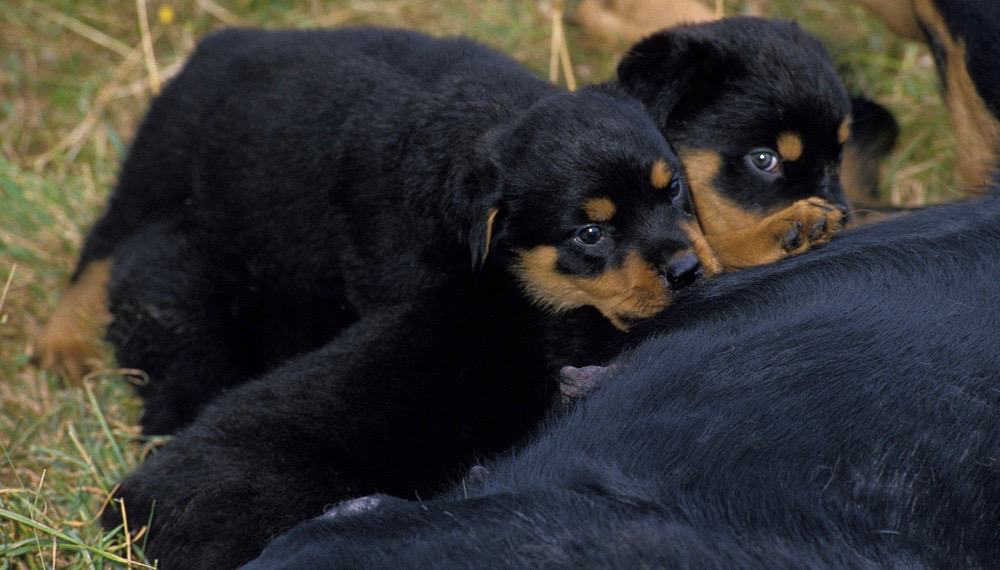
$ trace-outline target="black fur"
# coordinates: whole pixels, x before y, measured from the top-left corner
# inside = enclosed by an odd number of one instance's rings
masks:
[[[156,101],[125,167],[122,183],[97,231],[130,212],[123,197],[141,191],[141,177],[157,177],[160,152],[175,152],[178,172],[170,189],[175,209],[146,213],[145,225],[115,247],[110,332],[120,364],[146,369],[144,431],[170,432],[201,416],[125,481],[119,492],[136,529],[153,513],[147,553],[168,568],[225,568],[258,555],[268,539],[341,499],[377,492],[409,497],[438,491],[480,456],[506,451],[535,425],[559,389],[551,379],[557,367],[546,344],[550,313],[584,305],[569,293],[538,291],[550,278],[596,279],[641,260],[653,284],[669,301],[668,281],[679,285],[672,262],[689,247],[679,223],[690,221],[682,179],[658,189],[650,174],[658,160],[679,174],[680,164],[640,103],[610,85],[568,93],[547,84],[511,60],[466,39],[435,39],[413,32],[361,29],[305,32],[227,31],[204,40],[184,70]],[[592,198],[609,198],[616,208],[602,240],[590,247],[577,241],[576,231],[591,224],[584,205]],[[525,254],[547,247],[557,254],[548,278],[531,274]],[[176,117],[184,117],[175,132],[159,132]],[[105,525],[121,522],[108,510]]]
[[[993,567],[1000,558],[1000,309],[1000,197],[935,208],[850,232],[813,254],[719,278],[687,296],[645,328],[651,338],[619,359],[602,388],[563,417],[552,420],[533,443],[510,459],[491,465],[485,483],[468,482],[441,498],[424,502],[374,501],[355,515],[347,508],[302,525],[273,543],[248,569],[363,567],[495,567],[894,568]]]

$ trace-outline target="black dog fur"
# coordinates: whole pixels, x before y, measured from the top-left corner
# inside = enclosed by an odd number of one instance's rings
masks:
[[[110,301],[114,319],[109,330],[121,364],[146,369],[144,431],[169,433],[190,421],[218,393],[217,402],[124,482],[119,491],[134,529],[153,515],[147,553],[168,568],[229,568],[255,557],[271,537],[342,499],[378,492],[411,497],[438,492],[478,458],[507,450],[535,426],[558,391],[547,338],[556,314],[583,307],[603,320],[590,338],[661,311],[677,288],[693,281],[701,270],[683,225],[691,220],[679,162],[641,104],[612,85],[567,93],[540,80],[512,60],[465,39],[438,40],[413,32],[361,29],[324,32],[227,31],[205,40],[180,75],[155,103],[125,167],[130,176],[156,176],[159,153],[174,151],[179,170],[171,190],[185,211],[150,224],[115,246]],[[133,210],[123,200],[138,187],[120,187],[97,231]],[[152,142],[146,137],[176,116],[189,121]],[[596,228],[604,233],[592,244],[581,233]],[[117,511],[108,510],[105,525],[120,524]]]
[[[563,417],[552,419],[535,441],[512,458],[489,465],[485,483],[470,480],[439,499],[414,502],[377,498],[301,525],[272,544],[247,570],[352,567],[503,567],[890,568],[993,567],[1000,558],[1000,322],[1000,196],[976,202],[937,207],[847,233],[816,253],[718,278],[686,296],[641,331],[651,336],[640,346],[617,359],[602,387]]]

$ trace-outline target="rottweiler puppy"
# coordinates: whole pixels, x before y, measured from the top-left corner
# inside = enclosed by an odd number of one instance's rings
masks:
[[[350,29],[337,31],[228,30],[204,40],[181,73],[156,100],[140,130],[108,210],[91,235],[81,265],[112,259],[109,301],[114,318],[109,331],[120,364],[149,372],[142,423],[145,433],[171,433],[190,423],[215,394],[226,393],[120,486],[133,529],[144,525],[155,510],[147,553],[167,567],[222,568],[250,560],[278,532],[339,500],[376,491],[409,497],[435,492],[477,457],[507,450],[535,425],[557,392],[547,346],[553,316],[585,308],[619,333],[668,307],[676,291],[718,268],[694,224],[679,161],[641,103],[613,85],[570,93],[550,85],[507,57],[466,39],[440,39],[400,30]]]
[[[143,421],[146,433],[169,433],[194,417],[198,398],[179,397],[191,385],[206,396],[325,341],[344,322],[452,282],[465,283],[489,256],[528,303],[554,313],[590,305],[619,330],[666,307],[671,287],[690,283],[702,269],[680,226],[688,200],[677,159],[637,102],[611,86],[565,94],[535,78],[512,61],[465,41],[433,42],[420,35],[369,30],[326,34],[230,32],[205,40],[179,78],[154,103],[137,136],[108,209],[88,239],[77,274],[82,283],[92,271],[104,271],[121,248],[143,262],[117,261],[111,303],[118,308],[110,332],[120,364],[145,369],[155,380],[143,389],[149,411]],[[323,62],[339,49],[353,56],[340,65]]]
[[[711,23],[676,27],[650,37],[631,48],[618,67],[618,83],[645,103],[656,122],[668,134],[684,165],[700,227],[725,268],[739,268],[772,262],[828,241],[847,221],[846,202],[838,176],[842,148],[850,134],[850,101],[822,45],[793,23],[752,18],[730,18]]]
[[[840,180],[844,193],[852,208],[882,207],[877,203],[881,165],[892,149],[898,134],[898,125],[890,112],[879,104],[867,98],[855,96],[851,98],[851,133],[844,145]],[[714,13],[700,0],[585,0],[578,6],[573,19],[589,32],[601,36],[638,41],[659,29],[686,23],[706,22],[718,19],[722,14]],[[758,188],[753,189],[757,193],[773,193],[777,200],[788,200],[781,188]],[[762,140],[761,147],[775,148],[775,144]],[[761,78],[770,77],[763,68],[754,70],[764,73]],[[765,37],[764,41],[773,42],[773,38]]]
[[[927,43],[934,57],[956,139],[956,177],[962,186],[973,193],[982,190],[992,178],[1000,164],[1000,75],[995,62],[1000,61],[1000,46],[996,24],[1000,19],[1000,3],[980,0],[857,0],[886,22],[892,30],[903,36]]]
[[[247,570],[376,567],[663,568],[989,568],[1000,559],[1000,479],[998,475],[1000,408],[1000,280],[1000,196],[975,202],[937,207],[848,232],[813,254],[722,276],[683,296],[665,313],[636,328],[652,335],[639,347],[617,359],[600,389],[565,415],[551,419],[533,442],[513,457],[486,465],[443,497],[415,503],[376,495],[334,506],[327,516],[301,525],[273,543]]]

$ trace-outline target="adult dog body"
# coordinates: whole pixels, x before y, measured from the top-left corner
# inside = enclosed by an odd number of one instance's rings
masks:
[[[551,421],[535,442],[511,459],[492,465],[487,482],[468,482],[444,498],[417,503],[379,499],[302,525],[272,544],[251,569],[420,566],[451,567],[743,567],[778,568],[992,567],[1000,557],[1000,432],[1000,280],[1000,197],[935,208],[849,232],[813,254],[718,278],[681,300],[644,329],[650,338],[611,367],[601,388],[563,417]]]

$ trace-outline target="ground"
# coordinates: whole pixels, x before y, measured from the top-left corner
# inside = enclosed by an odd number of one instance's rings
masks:
[[[59,291],[72,268],[84,234],[101,209],[137,120],[157,85],[172,73],[202,34],[230,24],[300,27],[378,24],[412,27],[440,35],[464,33],[513,55],[543,76],[548,74],[552,27],[549,11],[553,3],[530,0],[294,0],[16,0],[0,3],[0,568],[86,568],[124,565],[143,566],[142,531],[104,533],[95,521],[101,508],[114,484],[158,442],[141,439],[135,426],[139,406],[127,383],[134,376],[116,369],[108,357],[105,368],[76,385],[30,366],[32,336],[57,301]],[[850,88],[889,105],[902,125],[901,141],[888,164],[882,190],[885,200],[909,206],[956,198],[951,169],[953,146],[930,55],[923,46],[897,39],[849,0],[765,0],[768,15],[796,19],[826,42]],[[624,46],[603,44],[569,25],[566,34],[576,79],[583,84],[608,78]],[[724,1],[726,14],[742,13],[743,0]],[[146,33],[138,15],[142,8],[147,15]]]

